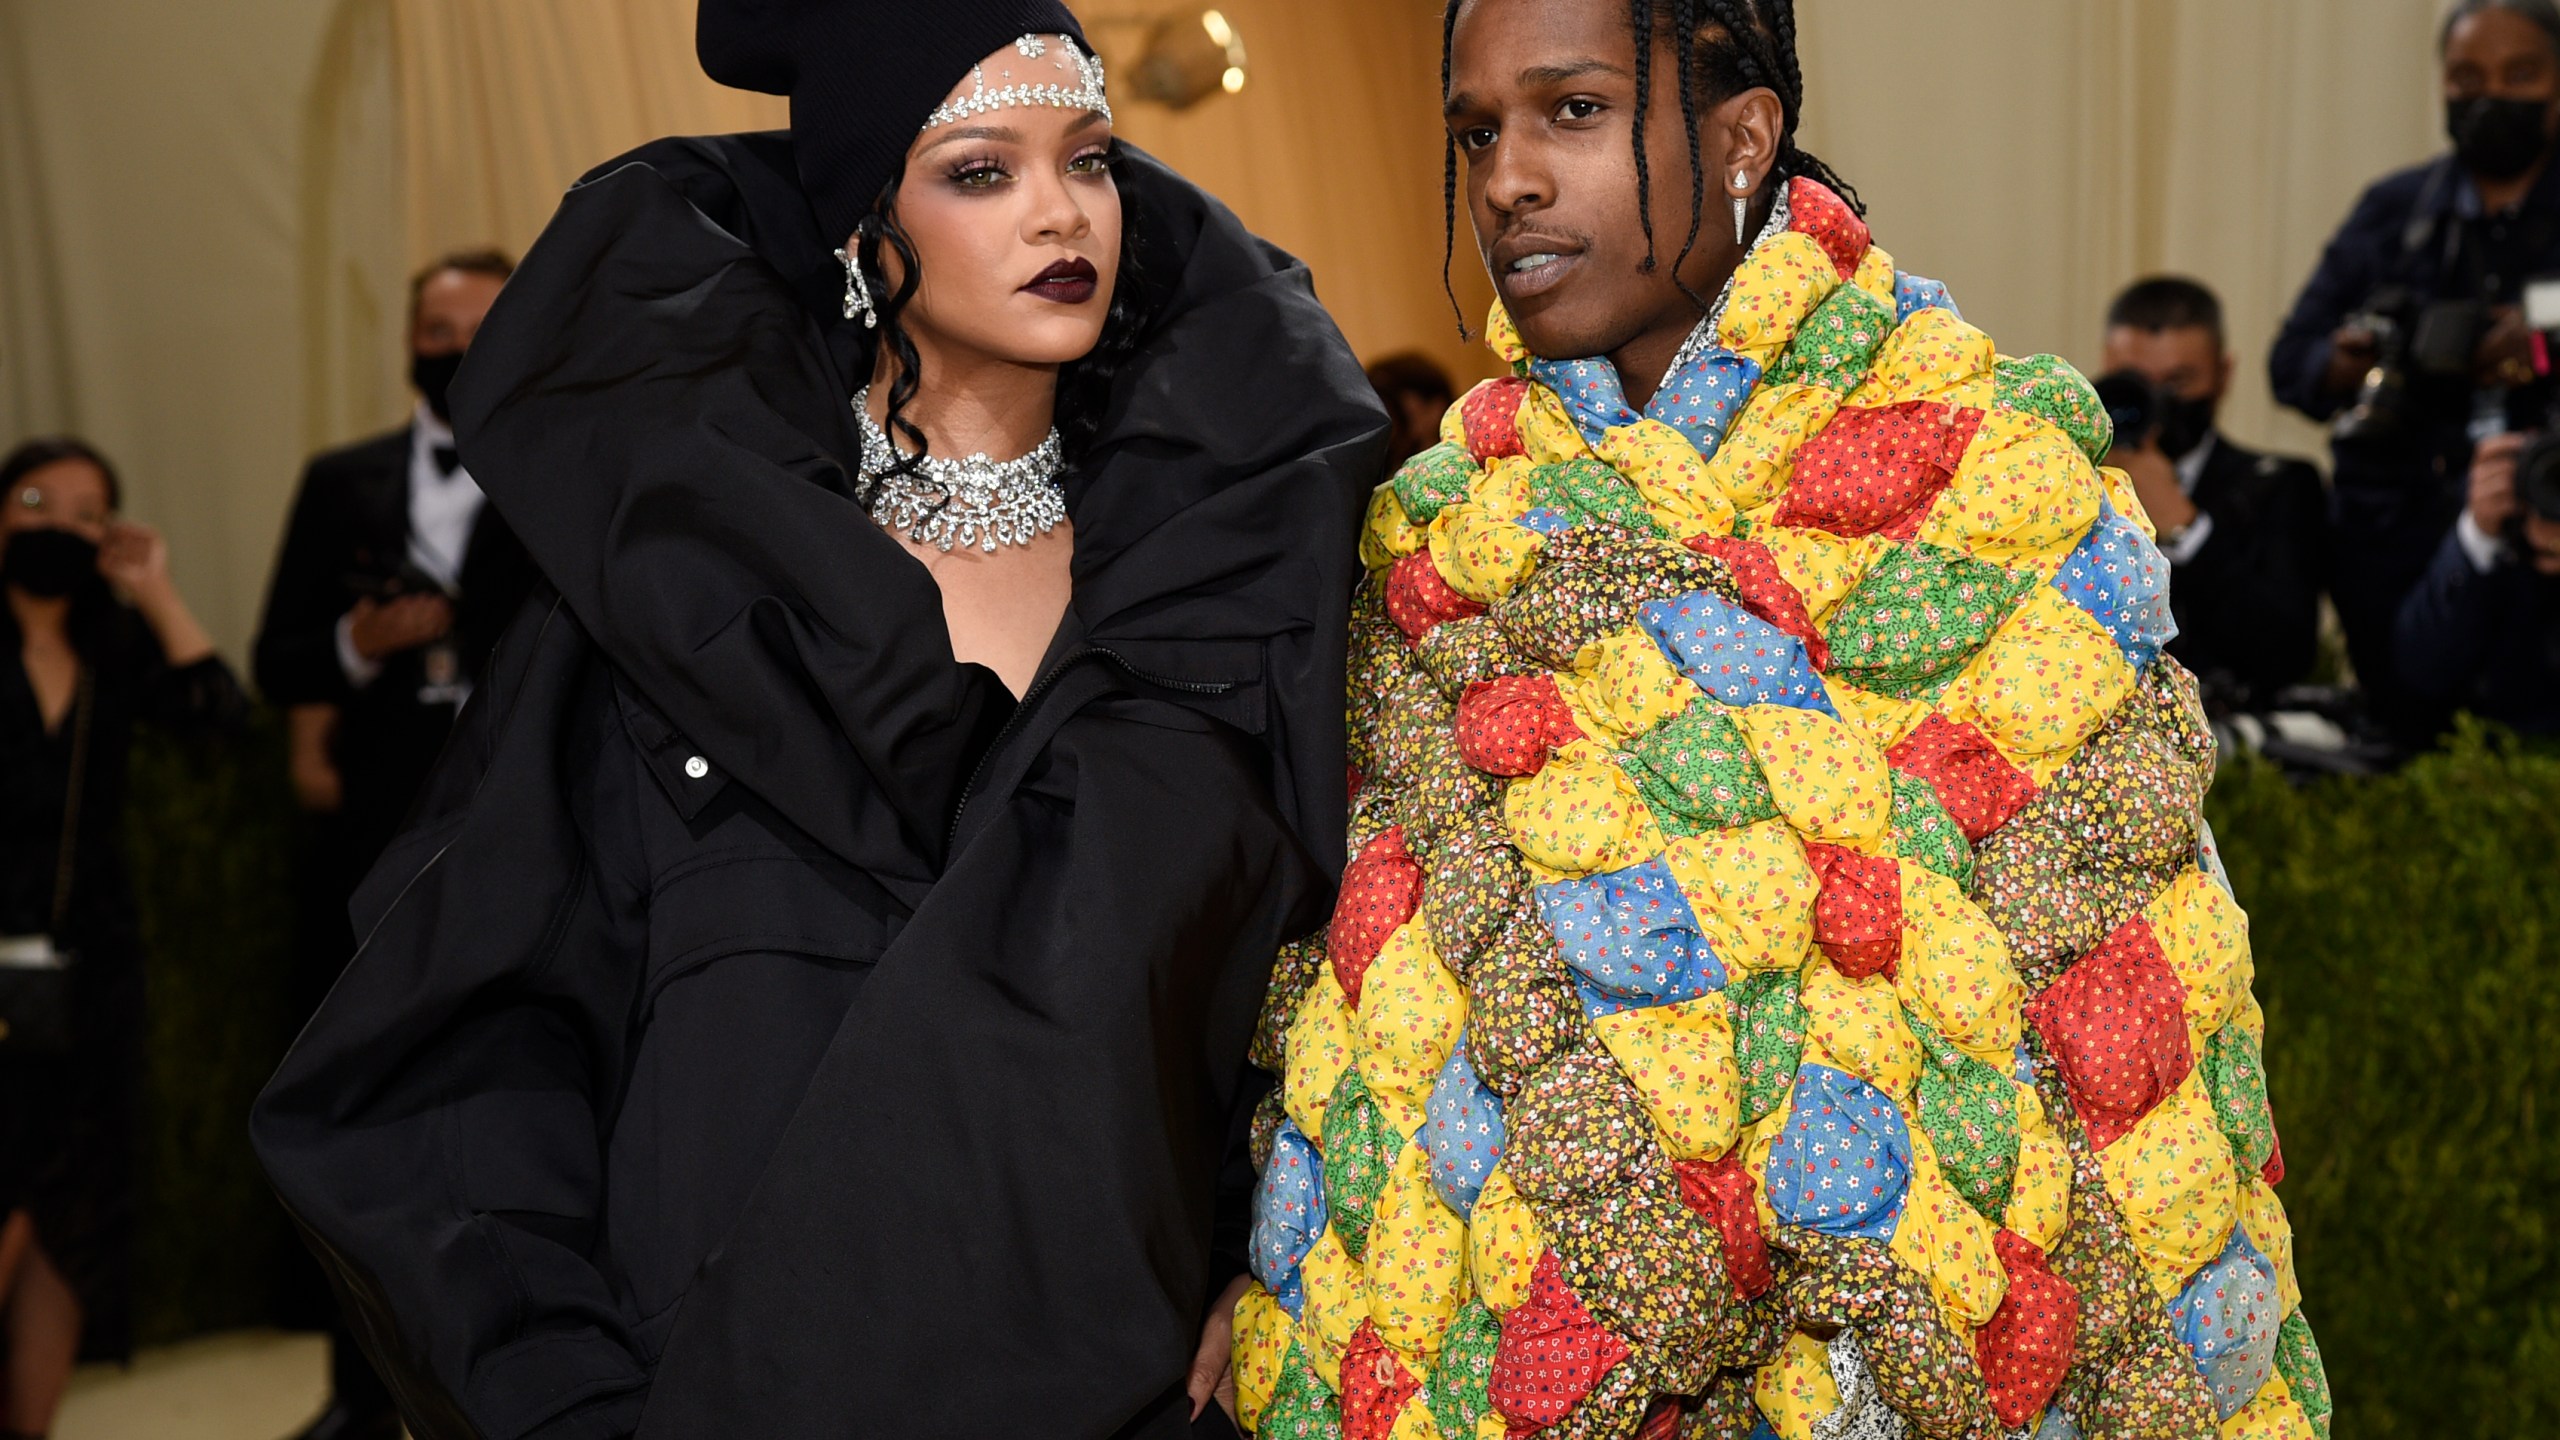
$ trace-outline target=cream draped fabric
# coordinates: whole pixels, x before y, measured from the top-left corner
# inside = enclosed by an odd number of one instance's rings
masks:
[[[125,464],[133,513],[170,531],[180,580],[228,652],[244,651],[302,455],[398,421],[405,408],[401,331],[409,270],[457,245],[528,245],[570,179],[651,135],[779,125],[780,102],[711,87],[691,60],[691,0],[0,0],[0,445],[41,429],[81,428]],[[2174,267],[2207,278],[2230,302],[2241,374],[2231,428],[2239,438],[2316,452],[2317,435],[2274,416],[2261,375],[2267,337],[2362,184],[2439,147],[2429,0],[1802,0],[1810,107],[1803,139],[1864,191],[1905,267],[1944,279],[2003,343],[2093,363],[2104,301],[2137,272]],[[1121,128],[1228,200],[1249,224],[1313,265],[1320,291],[1363,354],[1420,346],[1471,378],[1490,362],[1461,340],[1440,284],[1439,0],[1218,0],[1252,54],[1247,90],[1179,115],[1124,101]],[[1199,0],[1093,0],[1082,8],[1107,59],[1127,61],[1153,19]],[[1453,278],[1471,324],[1489,294],[1462,217]]]

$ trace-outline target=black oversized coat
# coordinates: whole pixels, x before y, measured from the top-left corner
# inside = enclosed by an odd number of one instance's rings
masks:
[[[855,507],[843,339],[812,317],[833,278],[778,136],[653,144],[576,187],[477,340],[457,395],[464,458],[550,579],[501,645],[416,816],[356,897],[358,956],[259,1103],[254,1139],[422,1437],[1090,1437],[1182,1434],[1178,1389],[1210,1286],[1213,1192],[1270,954],[1325,916],[1345,807],[1340,675],[1357,508],[1377,469],[1385,421],[1299,265],[1251,238],[1222,207],[1142,156],[1123,169],[1159,320],[1115,381],[1100,439],[1068,484],[1077,541],[1071,614],[1039,682],[1017,707],[986,671],[954,664],[931,577]]]

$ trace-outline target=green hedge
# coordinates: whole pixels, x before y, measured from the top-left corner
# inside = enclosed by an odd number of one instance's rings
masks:
[[[2541,1131],[2560,1122],[2560,856],[2560,761],[2471,731],[2396,777],[2294,786],[2263,765],[2227,766],[2207,807],[2252,923],[2258,993],[2268,1013],[2271,1086],[2290,1174],[2281,1189],[2297,1229],[2300,1278],[2336,1391],[2339,1440],[2410,1435],[2530,1437],[2560,1432],[2560,1150]],[[154,968],[149,1173],[142,1252],[142,1323],[152,1339],[275,1318],[277,1259],[290,1242],[243,1142],[246,1108],[297,1022],[284,1005],[291,922],[289,867],[292,827],[276,726],[265,722],[238,752],[211,757],[160,741],[136,754],[134,841]]]
[[[2294,788],[2264,766],[2227,766],[2207,804],[2238,893],[2250,914],[2257,992],[2268,1014],[2267,1063],[2289,1176],[2280,1188],[2296,1229],[2299,1276],[2335,1391],[2338,1437],[2545,1436],[2560,1431],[2560,1149],[2542,1127],[2560,1125],[2560,761],[2471,730],[2397,776]]]

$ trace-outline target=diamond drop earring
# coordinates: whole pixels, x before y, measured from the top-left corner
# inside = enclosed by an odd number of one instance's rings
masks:
[[[1747,173],[1738,171],[1733,179],[1736,189],[1743,192],[1734,196],[1732,201],[1735,229],[1735,242],[1737,246],[1747,244],[1748,206],[1748,192],[1749,182]]]
[[[866,329],[875,328],[877,323],[875,310],[859,261],[849,249],[840,248],[834,251],[834,256],[846,271],[846,288],[843,305],[844,318],[851,319],[859,317]]]

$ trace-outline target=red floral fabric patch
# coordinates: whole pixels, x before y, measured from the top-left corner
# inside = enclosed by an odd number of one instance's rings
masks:
[[[1932,714],[1886,754],[1892,768],[1928,781],[1970,842],[1978,844],[2002,827],[2037,794],[2033,778],[2002,755],[1982,733],[1972,725]]]
[[[1798,176],[1790,182],[1790,229],[1813,238],[1821,245],[1844,281],[1853,277],[1872,244],[1871,231],[1864,221],[1832,190],[1816,182]]]
[[[1884,408],[1845,410],[1798,449],[1791,483],[1774,521],[1779,525],[1816,528],[1849,537],[1882,534],[1906,542],[1915,536],[1931,501],[1946,488],[1983,420],[1983,411],[1924,400]]]
[[[1721,1236],[1726,1270],[1740,1297],[1748,1301],[1766,1292],[1774,1282],[1774,1271],[1754,1200],[1755,1185],[1736,1150],[1713,1162],[1675,1162],[1683,1203],[1714,1225]]]
[[[1422,868],[1408,853],[1400,825],[1372,839],[1346,869],[1327,937],[1327,955],[1339,983],[1352,1007],[1357,1007],[1366,970],[1379,953],[1389,936],[1416,913],[1423,882]]]
[[[1553,749],[1584,737],[1564,700],[1553,674],[1500,676],[1469,687],[1458,707],[1454,728],[1460,755],[1470,766],[1493,775],[1515,777],[1531,775],[1542,769]]]
[[[1371,1321],[1364,1320],[1345,1346],[1341,1364],[1341,1432],[1345,1440],[1388,1440],[1397,1419],[1421,1384],[1387,1346]]]
[[[1865,855],[1839,846],[1809,842],[1804,848],[1820,884],[1813,915],[1815,940],[1838,970],[1854,979],[1879,974],[1893,975],[1899,957],[1902,917],[1898,861],[1894,857]]]
[[[1996,1414],[2005,1428],[2019,1430],[2044,1409],[2056,1391],[2072,1359],[2080,1308],[2077,1289],[2049,1269],[2044,1254],[2030,1241],[2004,1228],[1995,1233],[1995,1249],[2010,1280],[2004,1300],[1976,1337],[1976,1355]]]
[[[1461,402],[1461,416],[1470,455],[1480,464],[1499,458],[1526,454],[1517,423],[1518,410],[1530,391],[1531,381],[1517,377],[1505,377],[1481,384]]]
[[[1679,1400],[1670,1396],[1657,1396],[1639,1426],[1633,1440],[1678,1440],[1686,1414]]]
[[[1391,620],[1411,640],[1417,641],[1427,632],[1444,621],[1468,618],[1485,613],[1485,606],[1457,593],[1448,584],[1427,550],[1400,559],[1389,571],[1384,604]]]
[[[1534,1270],[1528,1298],[1504,1321],[1490,1377],[1489,1393],[1495,1409],[1509,1422],[1512,1435],[1520,1435],[1561,1421],[1605,1374],[1630,1354],[1628,1345],[1598,1324],[1564,1280],[1556,1253],[1543,1252]]]
[[[1699,536],[1685,542],[1692,551],[1724,561],[1733,577],[1743,606],[1763,620],[1803,642],[1816,668],[1827,671],[1832,664],[1828,643],[1811,618],[1800,591],[1785,578],[1773,555],[1761,543],[1736,537]]]
[[[2137,914],[2076,963],[2027,1006],[2027,1014],[2052,1051],[2093,1147],[2103,1149],[2131,1129],[2154,1105],[2171,1093],[2192,1069],[2193,1060],[2184,1013],[2185,986],[2166,959],[2147,921]]]
[[[2272,1152],[2261,1169],[2261,1178],[2270,1186],[2280,1185],[2285,1175],[2285,1166],[2282,1152],[2280,1134],[2275,1138]]]

